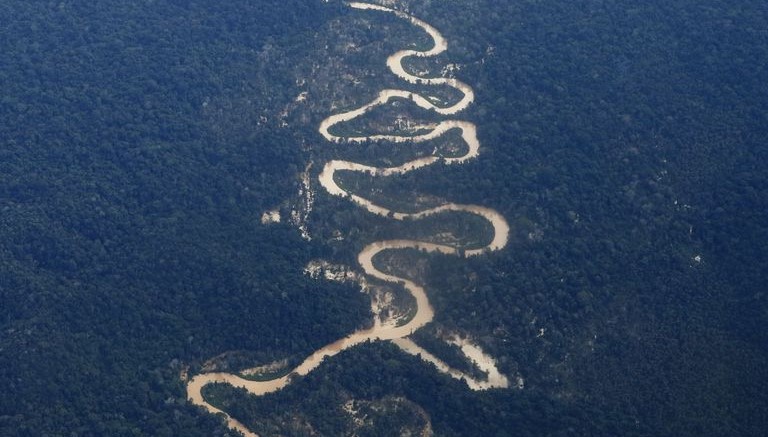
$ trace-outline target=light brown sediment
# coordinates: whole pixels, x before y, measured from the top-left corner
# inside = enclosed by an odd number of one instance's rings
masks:
[[[288,375],[268,381],[252,381],[234,374],[221,372],[200,374],[193,377],[187,386],[189,400],[214,414],[221,413],[226,416],[228,425],[249,437],[257,436],[251,430],[219,409],[206,402],[202,394],[203,386],[212,383],[226,383],[258,396],[278,391],[290,383],[293,377],[306,375],[319,366],[323,360],[333,356],[344,350],[367,341],[391,340],[407,353],[418,355],[452,377],[465,379],[469,387],[475,390],[509,386],[506,377],[498,372],[492,359],[488,357],[476,346],[465,340],[455,340],[463,353],[477,364],[489,377],[484,381],[474,379],[450,367],[406,337],[433,320],[434,312],[423,287],[411,280],[386,273],[375,266],[374,259],[382,251],[414,249],[430,253],[471,256],[501,249],[506,246],[510,229],[503,216],[493,209],[481,206],[450,203],[412,213],[391,210],[359,195],[347,191],[335,181],[336,171],[350,171],[366,173],[377,176],[387,176],[407,173],[440,162],[450,165],[462,163],[478,156],[480,149],[476,126],[469,121],[451,120],[415,126],[417,131],[428,130],[424,133],[409,136],[393,135],[380,135],[345,137],[334,135],[331,131],[335,125],[360,117],[375,107],[386,104],[393,99],[406,99],[422,108],[444,115],[455,115],[468,107],[474,101],[474,93],[471,87],[456,79],[443,77],[420,77],[406,71],[402,61],[409,57],[432,57],[444,52],[448,47],[446,39],[433,27],[425,22],[400,11],[374,4],[353,2],[348,5],[356,9],[378,11],[395,14],[427,32],[433,40],[433,47],[427,50],[401,50],[388,57],[385,63],[395,75],[409,83],[421,85],[447,85],[460,91],[463,97],[451,106],[439,106],[415,92],[391,89],[381,91],[374,100],[358,108],[330,116],[321,122],[318,129],[321,135],[331,142],[358,143],[372,141],[409,142],[423,142],[438,138],[452,130],[460,130],[462,139],[467,145],[466,153],[457,157],[426,156],[392,167],[376,167],[343,160],[332,160],[326,163],[319,176],[320,185],[331,195],[347,197],[354,203],[372,213],[398,220],[419,219],[449,211],[475,214],[487,220],[493,226],[493,239],[483,247],[463,250],[454,246],[414,240],[390,240],[371,243],[360,252],[357,260],[365,275],[378,280],[401,285],[415,300],[415,312],[410,319],[395,320],[396,323],[374,323],[373,327],[356,331],[313,352]]]

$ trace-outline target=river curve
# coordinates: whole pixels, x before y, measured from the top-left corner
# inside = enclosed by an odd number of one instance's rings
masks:
[[[318,132],[330,142],[360,143],[368,141],[419,142],[433,140],[452,130],[459,130],[467,148],[463,155],[456,157],[429,156],[416,159],[394,167],[375,167],[342,160],[332,160],[326,163],[319,176],[320,185],[331,195],[347,197],[354,203],[372,213],[397,220],[418,219],[450,211],[464,212],[484,217],[493,227],[493,239],[483,247],[460,251],[458,247],[415,240],[391,240],[375,242],[368,245],[358,254],[358,263],[366,275],[382,281],[399,284],[416,300],[416,311],[412,318],[403,324],[375,323],[373,327],[357,331],[319,349],[310,355],[288,375],[268,381],[252,381],[231,373],[214,372],[195,375],[187,384],[187,392],[190,402],[214,414],[224,414],[229,427],[249,437],[258,437],[255,433],[223,411],[206,402],[202,394],[203,386],[213,383],[226,383],[258,396],[278,391],[288,385],[294,377],[307,375],[325,360],[344,350],[367,341],[391,340],[409,354],[420,354],[426,360],[436,365],[438,369],[456,378],[464,378],[472,390],[509,386],[505,376],[490,371],[488,381],[477,381],[442,364],[438,359],[419,347],[407,337],[433,320],[434,312],[423,287],[410,280],[386,273],[375,266],[374,257],[385,250],[415,249],[432,253],[473,256],[502,249],[506,246],[509,234],[509,226],[503,216],[493,209],[481,206],[450,203],[412,213],[393,211],[341,187],[335,180],[336,171],[355,171],[380,176],[402,174],[440,162],[450,165],[460,164],[478,156],[480,149],[476,126],[471,122],[459,120],[448,120],[421,126],[427,133],[411,136],[381,135],[346,137],[333,135],[330,130],[337,124],[352,120],[363,115],[373,108],[398,98],[409,100],[422,108],[444,115],[454,115],[466,109],[474,100],[474,93],[471,87],[457,79],[442,77],[427,78],[414,75],[405,70],[401,62],[408,57],[432,57],[444,52],[448,46],[446,39],[431,25],[406,13],[382,6],[354,1],[348,5],[355,9],[377,11],[395,14],[427,32],[433,40],[433,47],[426,51],[401,50],[388,57],[385,63],[395,75],[409,83],[423,85],[446,85],[461,91],[462,98],[450,106],[439,106],[415,92],[391,89],[382,90],[374,100],[358,108],[330,116],[320,123]]]

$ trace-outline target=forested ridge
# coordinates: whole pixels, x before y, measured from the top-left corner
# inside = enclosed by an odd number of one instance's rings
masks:
[[[760,436],[768,426],[766,303],[768,178],[768,130],[768,11],[760,1],[596,1],[449,2],[408,0],[400,5],[437,28],[451,41],[447,53],[416,67],[438,71],[450,62],[462,67],[453,74],[474,87],[476,100],[464,116],[477,124],[483,155],[462,166],[440,165],[384,181],[344,175],[343,182],[376,192],[391,203],[428,196],[496,207],[513,227],[509,248],[480,258],[399,255],[420,270],[436,314],[433,328],[423,333],[422,344],[449,359],[460,360],[434,341],[440,328],[466,333],[496,359],[502,373],[524,377],[525,388],[475,392],[389,345],[376,343],[347,351],[279,393],[255,399],[223,385],[208,388],[212,399],[264,435],[348,435],[355,429],[343,405],[353,399],[369,402],[405,398],[428,415],[435,435],[529,435]],[[315,128],[335,102],[342,108],[365,102],[383,85],[397,80],[386,75],[383,58],[402,47],[424,44],[424,35],[392,17],[352,12],[340,2],[280,1],[175,2],[110,0],[90,3],[9,1],[0,6],[0,346],[0,434],[11,436],[192,436],[232,434],[219,419],[187,404],[181,371],[199,372],[207,359],[232,350],[259,364],[285,359],[294,364],[315,349],[371,322],[368,299],[352,285],[310,279],[301,272],[307,261],[317,257],[353,264],[360,247],[376,238],[421,237],[440,228],[471,240],[484,233],[483,226],[449,215],[409,227],[352,208],[345,200],[318,195],[309,220],[310,242],[288,223],[261,225],[260,216],[267,209],[291,210],[305,165],[337,157],[397,158],[413,153],[409,146],[368,145],[352,150],[323,142]],[[406,407],[358,435],[388,435],[420,417]],[[360,129],[381,128],[392,114],[375,114]],[[296,104],[297,94],[308,89],[307,104]]]

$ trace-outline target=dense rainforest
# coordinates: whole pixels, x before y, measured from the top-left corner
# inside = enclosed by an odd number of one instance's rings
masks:
[[[205,396],[262,435],[400,435],[430,429],[436,436],[513,435],[762,436],[768,427],[768,252],[768,145],[768,10],[762,1],[687,0],[467,1],[405,0],[393,3],[435,26],[449,41],[448,51],[436,59],[414,60],[413,68],[439,73],[449,63],[460,67],[452,73],[475,89],[476,101],[461,117],[476,123],[483,153],[462,166],[438,165],[391,179],[341,175],[341,181],[398,206],[441,199],[493,207],[507,218],[513,231],[507,249],[471,259],[403,253],[401,264],[416,265],[436,313],[434,323],[416,336],[418,343],[458,366],[472,367],[436,337],[448,330],[467,334],[496,359],[501,372],[522,377],[524,387],[476,392],[387,343],[371,343],[344,352],[276,394],[256,398],[226,385],[207,386]],[[320,257],[353,266],[358,249],[377,238],[423,237],[439,230],[481,240],[486,225],[453,215],[439,216],[414,226],[376,217],[318,189],[307,222],[309,241],[289,221],[262,225],[262,213],[276,208],[285,219],[301,202],[302,171],[315,177],[327,159],[396,160],[433,145],[370,144],[353,148],[324,141],[317,132],[318,123],[333,112],[369,101],[382,87],[405,87],[384,66],[384,58],[400,48],[429,44],[424,34],[398,17],[352,10],[339,1],[274,0],[209,2],[145,1],[54,2],[9,0],[0,4],[0,359],[0,434],[10,436],[179,436],[234,435],[221,419],[187,403],[182,374],[217,367],[299,361],[317,348],[371,322],[369,299],[352,284],[313,279],[302,273],[307,261]],[[381,129],[395,116],[386,108],[347,128],[359,132]],[[433,119],[433,113],[398,107],[412,118]],[[451,137],[437,147],[458,147]]]

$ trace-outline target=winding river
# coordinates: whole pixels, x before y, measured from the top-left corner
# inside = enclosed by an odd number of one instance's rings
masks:
[[[291,382],[293,377],[306,375],[319,366],[324,359],[335,355],[344,350],[367,341],[390,340],[409,354],[418,355],[423,359],[436,365],[439,370],[456,378],[464,378],[470,388],[477,390],[509,386],[507,378],[499,373],[491,359],[483,360],[481,351],[476,346],[456,340],[456,344],[487,374],[486,380],[477,380],[449,367],[407,337],[433,320],[434,312],[423,287],[413,281],[383,272],[374,263],[375,255],[388,250],[416,249],[427,252],[448,254],[458,256],[474,256],[501,249],[507,245],[509,227],[504,217],[492,209],[480,206],[449,203],[412,213],[393,211],[370,200],[346,190],[336,182],[335,175],[338,171],[362,172],[377,176],[402,174],[440,162],[450,165],[459,164],[478,156],[480,148],[475,125],[467,121],[448,120],[417,127],[417,132],[427,132],[413,136],[379,135],[352,137],[337,136],[330,132],[334,126],[360,117],[375,107],[383,105],[394,99],[406,99],[423,108],[442,115],[452,116],[466,109],[474,100],[474,93],[471,87],[454,78],[438,77],[429,78],[413,75],[404,69],[403,60],[409,57],[433,57],[447,50],[447,41],[434,27],[406,13],[382,6],[354,1],[348,5],[355,9],[391,13],[426,31],[433,40],[433,48],[424,51],[401,50],[388,57],[385,64],[398,77],[412,84],[450,86],[461,92],[463,97],[453,105],[439,106],[415,92],[393,89],[382,90],[375,99],[361,107],[331,116],[320,122],[319,133],[329,141],[340,143],[358,143],[370,141],[421,142],[436,139],[450,131],[459,130],[467,147],[464,155],[453,157],[429,156],[416,159],[394,167],[375,167],[342,160],[332,160],[326,163],[319,176],[320,185],[331,195],[347,197],[354,203],[372,213],[398,220],[410,219],[415,220],[449,211],[470,213],[483,217],[493,226],[493,239],[483,247],[460,251],[459,247],[416,240],[390,240],[371,243],[359,253],[358,262],[364,273],[369,277],[403,286],[415,298],[416,312],[406,323],[382,323],[377,321],[372,328],[357,331],[315,351],[288,375],[268,381],[252,381],[231,373],[215,372],[196,375],[187,383],[188,400],[210,412],[224,414],[230,427],[249,437],[257,436],[241,423],[207,402],[202,395],[204,385],[219,382],[242,388],[255,395],[262,395],[280,390]]]

